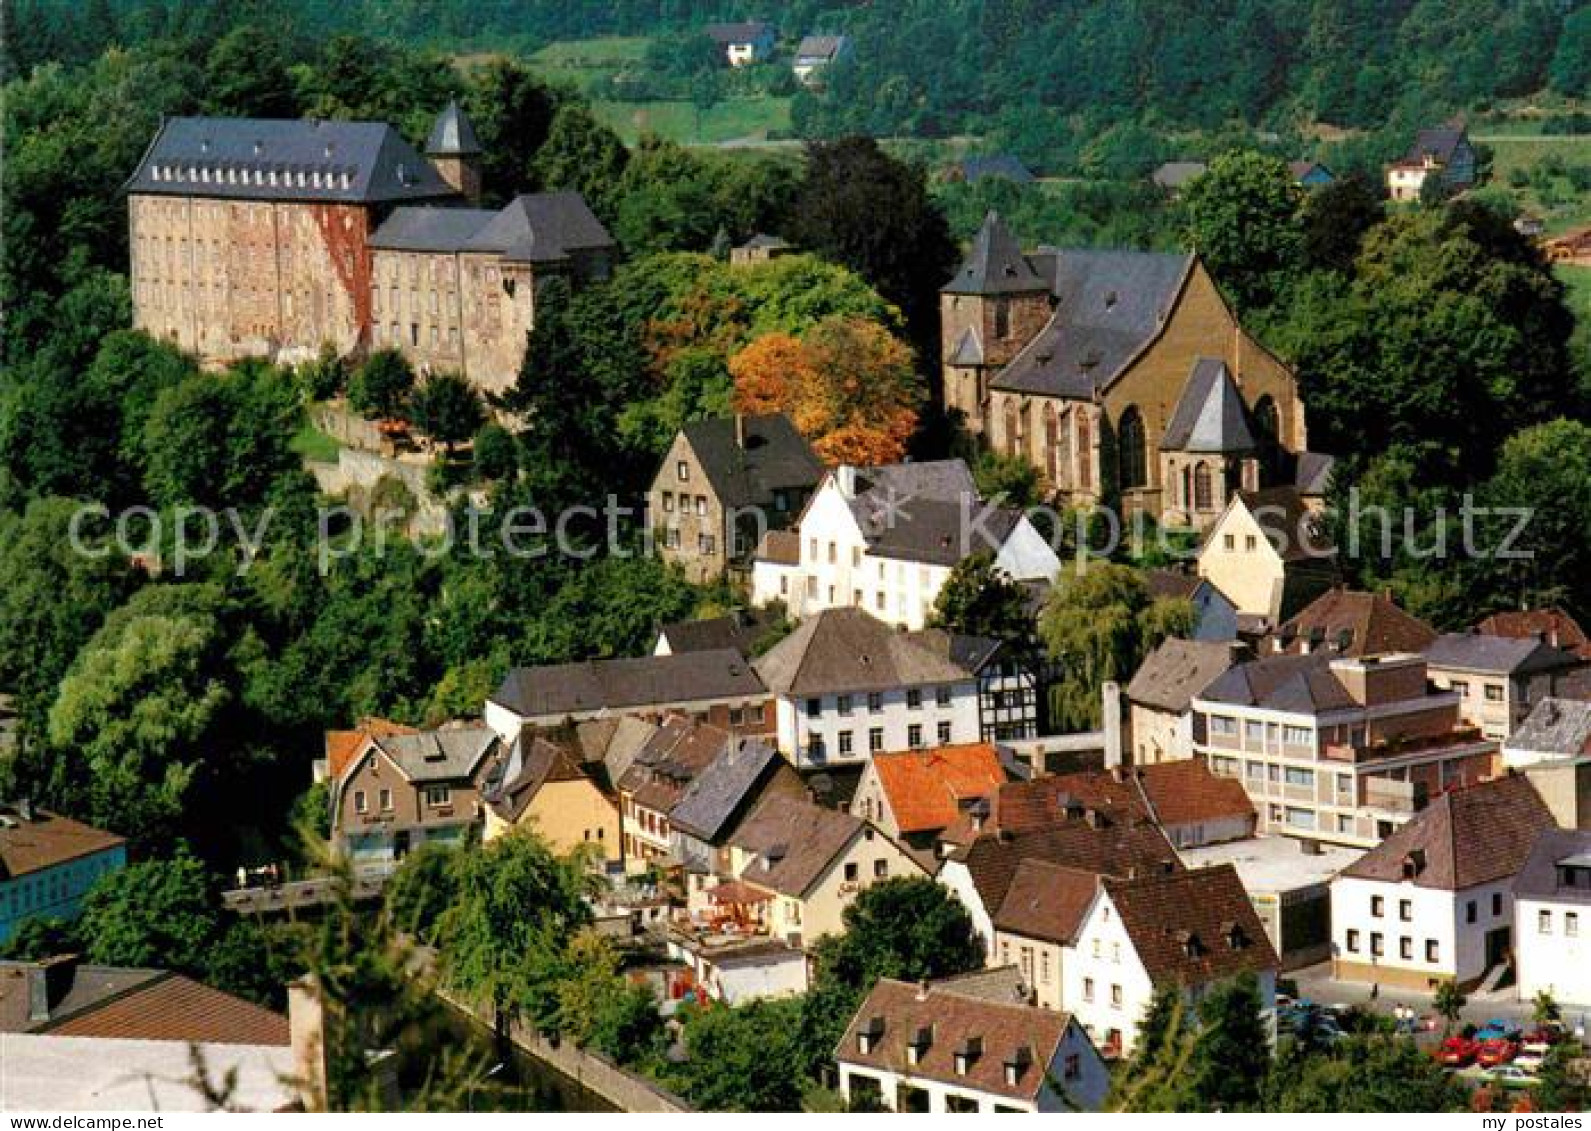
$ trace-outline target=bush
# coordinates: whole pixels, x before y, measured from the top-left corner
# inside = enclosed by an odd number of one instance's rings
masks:
[[[395,350],[383,350],[373,353],[355,373],[348,383],[348,401],[355,410],[370,419],[406,419],[409,400],[415,386],[415,375],[406,358]]]
[[[488,422],[476,434],[473,444],[473,456],[476,472],[481,478],[497,481],[509,481],[516,477],[519,467],[519,453],[518,442],[508,430],[494,422]]]

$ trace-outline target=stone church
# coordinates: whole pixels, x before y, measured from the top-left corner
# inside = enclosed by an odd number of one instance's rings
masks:
[[[1073,507],[1118,500],[1125,512],[1147,511],[1166,524],[1207,528],[1236,491],[1291,485],[1309,502],[1321,498],[1331,458],[1308,452],[1304,407],[1294,374],[1243,329],[1196,255],[1131,251],[1042,249],[1025,254],[999,216],[990,213],[963,264],[941,293],[945,401],[990,448],[1031,462],[1054,500]]]
[[[456,370],[486,392],[504,389],[516,380],[542,280],[560,275],[579,280],[605,277],[611,268],[615,242],[577,193],[522,194],[500,210],[479,208],[481,147],[463,109],[452,103],[438,115],[422,156],[387,123],[185,117],[165,119],[125,189],[128,199],[132,297],[136,328],[174,343],[212,365],[257,355],[291,363],[315,357],[324,347],[353,358],[379,348],[398,348],[422,371]]]

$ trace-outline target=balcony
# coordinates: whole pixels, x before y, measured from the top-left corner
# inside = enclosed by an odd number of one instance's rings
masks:
[[[1425,785],[1419,783],[1372,777],[1363,780],[1362,803],[1365,807],[1399,814],[1412,814],[1424,808],[1428,800],[1428,793]]]
[[[1463,727],[1438,735],[1385,740],[1357,745],[1341,743],[1325,743],[1321,749],[1324,760],[1354,764],[1370,763],[1379,760],[1417,756],[1439,757],[1448,754],[1476,752],[1464,748],[1494,745],[1484,738],[1477,727]]]

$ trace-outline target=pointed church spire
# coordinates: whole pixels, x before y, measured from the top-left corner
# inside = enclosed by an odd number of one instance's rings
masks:
[[[482,150],[470,120],[456,100],[451,100],[436,118],[426,143],[426,155],[433,157],[454,157],[475,156],[481,154]]]
[[[950,282],[943,289],[944,293],[980,295],[1026,293],[1048,290],[1048,285],[1036,271],[1021,250],[1020,246],[997,212],[990,210],[974,239],[967,257]]]

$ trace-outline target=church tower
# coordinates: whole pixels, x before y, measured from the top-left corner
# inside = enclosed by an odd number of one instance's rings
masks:
[[[436,118],[426,143],[426,154],[441,177],[472,204],[478,204],[481,196],[480,146],[469,118],[456,101],[450,101]]]
[[[1034,267],[998,214],[991,210],[977,234],[968,255],[950,282],[941,289],[942,361],[946,409],[960,409],[969,430],[978,434],[987,430],[984,418],[989,377],[1005,366],[1043,327],[1051,316],[1051,284]]]

